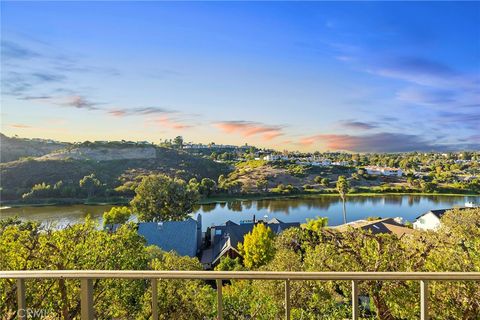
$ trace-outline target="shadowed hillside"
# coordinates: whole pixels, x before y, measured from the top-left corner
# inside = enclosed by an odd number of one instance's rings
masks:
[[[60,181],[65,185],[77,186],[82,178],[93,173],[110,191],[128,181],[134,181],[137,177],[152,173],[161,173],[186,179],[193,177],[201,178],[206,177],[216,179],[220,174],[224,174],[230,171],[229,166],[206,159],[193,156],[181,151],[156,147],[152,145],[142,147],[124,145],[120,147],[114,144],[107,144],[89,143],[89,146],[71,147],[41,157],[18,160],[0,164],[2,195],[2,200],[10,200],[19,199],[35,185],[43,183],[53,185]],[[137,151],[138,158],[134,158]]]
[[[29,139],[13,137],[8,137],[1,133],[0,134],[0,162],[7,162],[17,160],[23,157],[37,157],[42,156],[59,149],[66,147],[69,144],[50,140],[40,139]]]

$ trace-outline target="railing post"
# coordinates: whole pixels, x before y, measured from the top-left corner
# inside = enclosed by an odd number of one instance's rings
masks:
[[[421,316],[420,320],[427,320],[429,319],[428,312],[428,282],[425,280],[421,280],[420,283],[420,292]]]
[[[290,281],[288,278],[285,282],[285,316],[286,320],[290,320]]]
[[[153,279],[151,280],[152,296],[152,319],[154,320],[158,320],[158,292],[157,279]]]
[[[357,320],[359,317],[359,309],[358,290],[358,281],[356,280],[352,280],[352,318],[353,320]]]
[[[17,302],[18,306],[17,313],[17,318],[20,320],[25,320],[27,319],[26,314],[26,299],[25,284],[25,280],[23,279],[18,279],[16,280],[17,292]]]
[[[217,279],[216,281],[217,289],[217,319],[219,320],[223,320],[223,309],[222,290],[222,281],[221,279]]]
[[[92,320],[94,319],[93,298],[93,280],[91,279],[81,279],[81,320]]]

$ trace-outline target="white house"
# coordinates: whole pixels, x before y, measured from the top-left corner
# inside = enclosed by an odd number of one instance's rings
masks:
[[[280,155],[270,154],[263,157],[263,160],[270,161],[276,161],[285,160],[289,160],[289,157],[284,155]]]
[[[403,171],[399,168],[384,167],[374,166],[369,166],[365,167],[367,174],[374,175],[394,176],[399,176],[399,177],[403,175]]]
[[[441,218],[448,210],[452,210],[454,208],[450,208],[450,209],[431,210],[416,218],[415,222],[413,224],[414,229],[423,230],[435,230],[439,228],[441,224]],[[461,210],[466,209],[467,208],[457,208]]]

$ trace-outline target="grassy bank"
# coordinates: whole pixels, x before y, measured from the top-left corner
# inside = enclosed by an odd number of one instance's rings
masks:
[[[76,205],[127,205],[131,199],[124,198],[120,198],[116,197],[117,198],[76,199],[78,198],[58,198],[40,199],[28,201],[20,200],[4,201],[0,202],[0,207],[23,207],[46,206]]]

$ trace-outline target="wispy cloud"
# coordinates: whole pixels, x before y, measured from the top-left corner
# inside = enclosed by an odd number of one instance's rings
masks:
[[[329,150],[336,151],[340,150],[358,152],[397,152],[438,150],[439,146],[417,135],[404,134],[400,133],[384,133],[365,135],[328,134],[322,134],[306,137],[300,140],[299,144],[303,146],[310,146],[315,143],[318,143],[324,146]]]
[[[138,107],[136,108],[115,108],[108,111],[109,114],[113,116],[120,117],[126,116],[145,115],[161,114],[174,113],[175,111],[163,108],[157,107]]]
[[[83,96],[79,95],[72,95],[70,96],[57,97],[47,96],[28,96],[21,98],[24,100],[29,100],[51,104],[58,106],[67,107],[71,107],[79,109],[94,110],[101,110],[98,106],[102,103],[93,102]]]
[[[419,104],[432,105],[451,103],[456,101],[456,92],[452,90],[432,89],[428,88],[412,87],[408,87],[397,92],[397,98],[402,101]]]
[[[345,121],[340,121],[340,125],[344,128],[356,130],[367,130],[374,129],[378,127],[378,124],[369,122],[365,122],[352,120],[343,120]]]
[[[226,133],[237,133],[246,138],[251,136],[260,135],[264,140],[268,141],[283,135],[283,126],[279,126],[267,125],[262,123],[249,121],[223,121],[214,123],[214,126]]]
[[[193,127],[193,125],[192,124],[188,124],[180,120],[171,118],[164,116],[154,119],[153,122],[159,124],[164,127],[176,130],[180,130],[187,129]]]
[[[1,52],[3,59],[29,59],[39,57],[41,56],[41,54],[33,50],[11,41],[2,40],[0,44]]]
[[[13,124],[9,125],[10,127],[20,129],[25,129],[32,128],[32,126],[23,124]]]

